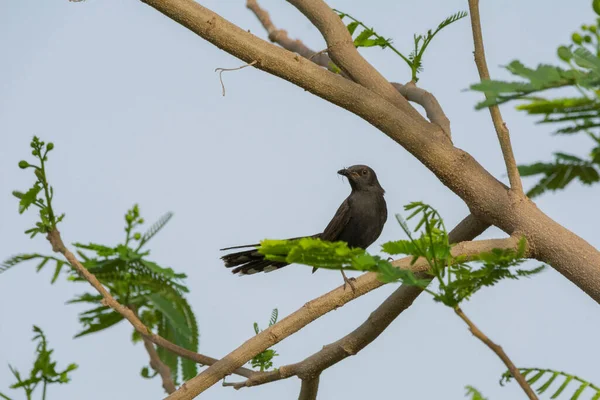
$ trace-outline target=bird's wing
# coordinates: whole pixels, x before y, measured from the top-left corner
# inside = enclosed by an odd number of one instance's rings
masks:
[[[350,221],[351,217],[350,206],[347,198],[340,206],[337,211],[333,218],[327,226],[323,232],[320,237],[322,240],[333,241],[337,241],[342,231]]]

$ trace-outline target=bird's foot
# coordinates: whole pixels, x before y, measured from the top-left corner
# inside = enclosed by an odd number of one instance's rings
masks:
[[[346,290],[347,284],[351,288],[353,292],[356,292],[356,288],[354,284],[354,283],[356,280],[354,277],[348,278],[345,274],[343,270],[340,270],[342,274],[344,281],[344,291]]]

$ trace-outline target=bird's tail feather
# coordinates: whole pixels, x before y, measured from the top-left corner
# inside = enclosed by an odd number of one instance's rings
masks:
[[[228,254],[221,257],[224,262],[226,268],[233,268],[231,273],[243,275],[248,275],[260,272],[270,272],[281,268],[290,264],[283,262],[278,262],[266,260],[262,254],[257,251],[258,244],[235,246],[221,249],[222,251],[227,250],[246,248],[252,247],[252,249],[242,251]],[[321,234],[315,234],[307,237],[319,237]],[[296,237],[287,240],[300,239],[304,237]]]

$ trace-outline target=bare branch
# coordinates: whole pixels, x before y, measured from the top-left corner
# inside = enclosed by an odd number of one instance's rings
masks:
[[[538,400],[538,398],[523,376],[504,351],[501,346],[500,346],[495,343],[480,330],[478,328],[464,313],[460,307],[454,309],[456,313],[468,326],[472,334],[479,339],[495,353],[498,355],[507,367],[513,376],[525,392],[530,400]]]
[[[175,392],[176,388],[173,381],[170,368],[166,364],[161,361],[157,351],[154,345],[151,341],[144,337],[143,340],[145,348],[148,353],[150,357],[150,366],[161,376],[163,387],[168,394]]]
[[[427,117],[431,122],[436,124],[441,127],[445,134],[451,139],[451,135],[450,122],[439,103],[433,94],[423,89],[417,87],[415,82],[411,81],[404,85],[398,83],[392,82],[392,85],[408,100],[416,103],[420,105],[425,109]]]
[[[107,291],[93,274],[79,262],[75,256],[65,246],[58,230],[54,229],[47,236],[48,241],[51,243],[53,251],[60,253],[65,257],[72,267],[96,289],[103,297],[103,304],[107,305],[120,314],[131,323],[134,328],[143,338],[180,356],[191,360],[203,365],[212,365],[218,361],[213,358],[199,354],[179,346],[151,332],[142,322],[132,310],[121,304]],[[249,378],[257,372],[244,368],[237,368],[230,372]]]
[[[510,139],[509,131],[503,119],[497,104],[489,107],[490,114],[494,125],[501,148],[507,171],[511,188],[518,193],[523,193],[522,183],[520,177],[517,167]],[[479,0],[468,0],[470,13],[474,44],[474,57],[481,81],[490,79],[486,60],[481,27],[479,9]]]
[[[320,376],[316,375],[318,376],[308,379],[302,379],[301,389],[298,400],[316,400],[318,391]]]
[[[324,54],[328,49],[316,52],[306,46],[302,41],[297,39],[295,40],[289,38],[287,31],[276,28],[272,21],[268,12],[260,7],[256,0],[247,0],[246,6],[256,15],[260,22],[267,32],[270,41],[278,44],[282,47],[288,50],[296,53],[312,61],[316,64],[334,71],[335,67],[328,55]]]

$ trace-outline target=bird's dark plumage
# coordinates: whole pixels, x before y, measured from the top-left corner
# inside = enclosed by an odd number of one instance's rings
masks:
[[[338,171],[339,174],[347,177],[352,189],[351,193],[340,206],[333,218],[323,232],[311,236],[330,241],[346,241],[350,247],[357,247],[365,249],[373,243],[379,236],[387,219],[387,209],[383,190],[378,181],[375,172],[366,165],[357,165]],[[222,257],[227,268],[235,267],[231,272],[243,274],[251,274],[259,272],[269,272],[284,267],[287,263],[266,260],[256,249],[258,244],[238,246],[221,249],[226,250],[253,247],[253,249],[228,254]]]

